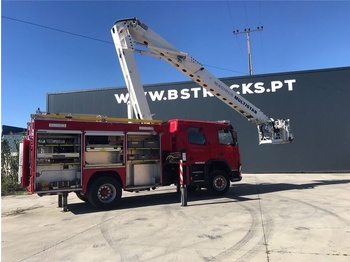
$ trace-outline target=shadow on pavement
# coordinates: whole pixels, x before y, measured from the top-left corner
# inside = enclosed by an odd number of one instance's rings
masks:
[[[316,180],[315,182],[302,184],[282,183],[271,183],[250,184],[246,183],[240,184],[233,184],[226,195],[218,197],[210,195],[207,190],[203,189],[199,193],[197,192],[188,190],[188,206],[220,204],[224,203],[250,201],[258,200],[260,195],[275,192],[294,190],[309,190],[319,186],[342,184],[350,183],[350,179],[345,179],[343,180]],[[169,190],[169,192],[159,193],[152,192],[148,195],[138,195],[138,193],[134,193],[135,195],[123,197],[116,209],[119,210],[137,208],[149,206],[154,206],[172,204],[176,204],[181,205],[181,195],[173,190]],[[87,203],[82,202],[80,203],[76,203],[68,204],[69,211],[76,215],[99,212],[105,212],[100,210]],[[204,203],[199,201],[212,200],[215,199],[215,202]]]
[[[284,191],[295,190],[304,190],[313,189],[316,187],[321,186],[341,184],[345,184],[350,183],[350,179],[343,179],[341,180],[315,180],[315,182],[309,183],[300,184],[284,183],[271,183],[249,184],[241,184],[234,187],[234,195],[245,196],[260,194],[264,194],[268,193]]]

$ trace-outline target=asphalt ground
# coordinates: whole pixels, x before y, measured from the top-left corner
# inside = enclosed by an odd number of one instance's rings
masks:
[[[212,197],[203,189],[199,195],[194,192],[188,192],[188,206],[181,206],[181,199],[174,186],[136,193],[123,192],[123,198],[119,207],[110,211],[100,211],[82,202],[72,193],[68,196],[69,212],[62,212],[62,208],[57,208],[57,196],[39,197],[35,195],[10,196],[2,197],[1,242],[1,261],[167,261],[318,261],[350,261],[350,173],[338,174],[246,174],[241,182],[233,183],[226,197]]]

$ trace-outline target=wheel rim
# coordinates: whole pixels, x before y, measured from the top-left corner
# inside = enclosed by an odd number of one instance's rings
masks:
[[[227,183],[226,179],[224,178],[226,177],[224,177],[220,175],[221,176],[216,176],[213,181],[213,185],[216,191],[221,191],[225,190]]]
[[[116,197],[117,194],[116,189],[114,185],[109,183],[108,183],[101,185],[98,190],[97,194],[99,201],[103,202],[104,203],[109,203],[113,201]]]

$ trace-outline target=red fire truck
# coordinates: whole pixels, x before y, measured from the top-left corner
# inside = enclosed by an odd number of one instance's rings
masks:
[[[115,207],[121,198],[122,190],[135,191],[173,184],[179,184],[179,166],[183,163],[184,185],[207,188],[214,195],[223,195],[229,190],[230,182],[241,181],[241,165],[236,133],[230,123],[174,119],[165,122],[153,120],[134,58],[134,52],[161,58],[204,88],[251,122],[257,125],[260,144],[271,144],[290,143],[293,139],[288,119],[273,119],[266,116],[263,112],[210,73],[193,57],[179,50],[136,18],[118,20],[111,29],[112,36],[130,96],[128,119],[119,119],[102,116],[67,115],[49,113],[32,115],[32,120],[28,128],[28,135],[20,146],[20,165],[19,180],[30,192],[40,194],[59,194],[67,206],[67,194],[74,191],[81,199],[99,208],[108,209]],[[132,110],[135,114],[137,119],[132,116]]]
[[[76,192],[79,197],[99,208],[108,209],[115,207],[121,197],[122,190],[133,191],[142,190],[179,183],[179,160],[184,159],[184,183],[189,186],[198,186],[207,188],[212,193],[216,195],[222,195],[227,192],[231,181],[241,181],[241,166],[238,146],[235,132],[230,124],[223,122],[212,122],[183,120],[177,119],[164,122],[152,120],[139,120],[121,119],[95,116],[37,114],[32,116],[32,121],[29,126],[27,138],[23,142],[21,148],[21,167],[20,177],[22,185],[31,192],[39,195]]]

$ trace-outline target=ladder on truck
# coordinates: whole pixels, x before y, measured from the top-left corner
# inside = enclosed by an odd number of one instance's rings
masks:
[[[92,115],[70,114],[62,114],[58,113],[56,114],[46,113],[42,113],[40,114],[31,114],[31,118],[32,120],[37,119],[44,119],[65,120],[81,121],[98,122],[119,123],[128,123],[149,124],[153,124],[160,123],[164,122],[162,120],[144,119],[139,119],[119,118],[111,117],[100,115]]]
[[[205,69],[203,65],[190,55],[179,50],[159,35],[153,31],[146,25],[136,18],[117,20],[111,30],[112,35],[125,80],[130,96],[130,102],[137,118],[146,119],[153,119],[145,96],[143,87],[134,56],[135,52],[143,55],[147,55],[159,58],[165,61],[200,85],[251,122],[257,125],[259,136],[259,144],[280,144],[292,142],[293,136],[290,127],[290,123],[289,119],[280,119],[274,120],[263,113],[260,109],[238,94],[225,84]],[[137,46],[142,46],[138,50]]]

